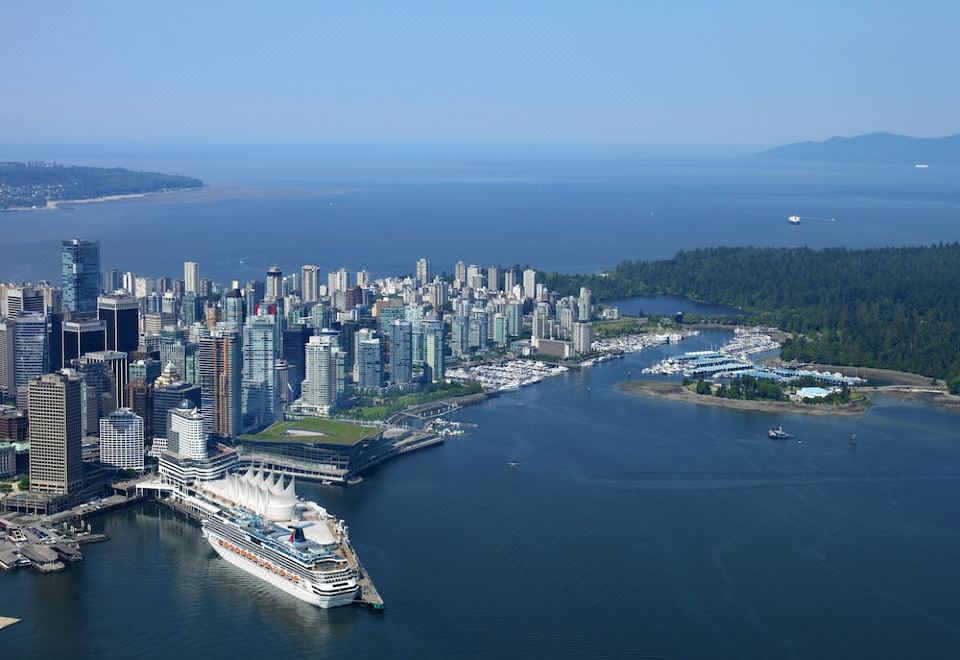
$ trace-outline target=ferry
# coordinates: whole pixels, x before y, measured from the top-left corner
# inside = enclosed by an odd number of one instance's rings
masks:
[[[202,523],[202,534],[217,554],[232,564],[301,600],[325,609],[351,604],[358,596],[358,564],[348,540],[346,526],[313,502],[303,502],[297,498],[293,479],[285,486],[282,476],[275,479],[268,474],[249,469],[243,475],[231,474],[223,479],[207,483],[199,493],[210,507]]]
[[[787,218],[788,223],[792,225],[797,225],[801,223],[801,217],[798,215],[792,215]]]
[[[769,429],[768,432],[768,437],[771,439],[780,440],[793,438],[794,436],[784,431],[781,426],[777,426]]]

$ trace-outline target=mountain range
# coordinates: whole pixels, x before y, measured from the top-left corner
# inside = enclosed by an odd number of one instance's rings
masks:
[[[882,132],[878,132],[850,137],[833,137],[821,142],[808,141],[785,145],[761,152],[757,156],[782,160],[890,164],[960,164],[960,134],[937,138],[915,137]]]

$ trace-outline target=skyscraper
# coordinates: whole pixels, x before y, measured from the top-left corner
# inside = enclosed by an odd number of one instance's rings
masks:
[[[319,300],[319,267],[315,265],[303,265],[301,270],[302,280],[302,298],[304,302],[315,302]]]
[[[168,439],[168,430],[169,412],[179,406],[182,401],[186,400],[190,402],[193,408],[199,409],[201,405],[201,390],[199,386],[182,382],[177,382],[161,387],[155,387],[153,394],[153,437],[158,438]]]
[[[419,286],[426,286],[430,281],[430,266],[429,262],[426,258],[422,258],[417,261],[416,268],[416,278]]]
[[[282,356],[289,366],[289,384],[293,392],[290,400],[299,398],[301,384],[305,376],[305,348],[312,333],[311,328],[304,323],[289,326],[282,331]]]
[[[503,290],[509,295],[511,294],[517,283],[517,271],[511,268],[504,271],[504,283]]]
[[[275,317],[263,314],[249,317],[243,327],[242,408],[244,429],[258,430],[271,424],[277,417],[278,409],[275,364],[275,340],[277,336]]]
[[[585,287],[581,287],[579,292],[578,309],[578,321],[589,321],[591,317],[592,300],[591,302],[592,294],[591,290]]]
[[[311,336],[305,350],[306,364],[306,377],[302,384],[302,405],[307,409],[322,415],[328,415],[336,407],[340,393],[340,384],[343,359],[337,341],[336,333],[322,333],[324,334]]]
[[[442,321],[425,322],[424,329],[425,357],[425,374],[431,382],[442,382],[445,377],[445,335]]]
[[[574,324],[573,333],[573,346],[575,354],[582,354],[590,352],[592,341],[592,325],[587,321],[579,321]]]
[[[122,408],[115,411],[105,418],[100,420],[100,459],[102,463],[118,469],[130,469],[140,471],[144,470],[144,420],[128,408]]]
[[[349,271],[345,268],[340,267],[337,271],[330,272],[328,275],[328,292],[331,296],[336,292],[344,292],[349,286]]]
[[[188,261],[184,263],[184,293],[200,294],[200,281],[199,266],[197,262]]]
[[[46,314],[45,292],[43,288],[20,286],[13,286],[6,289],[5,294],[5,301],[6,317],[11,318],[16,318],[26,313]],[[0,315],[4,315],[2,309],[0,309]]]
[[[231,330],[200,339],[198,354],[198,368],[202,399],[203,416],[208,420],[208,428],[213,435],[222,438],[236,438],[241,432],[241,355],[239,335]]]
[[[369,338],[359,340],[357,359],[358,387],[363,390],[376,390],[382,387],[382,350],[379,338]]]
[[[523,270],[523,296],[526,298],[536,298],[536,271],[532,269]]]
[[[109,294],[98,298],[97,304],[98,310],[98,318],[105,323],[106,339],[106,349],[131,353],[137,350],[139,343],[139,307],[136,299],[129,295],[123,294]]]
[[[492,291],[500,291],[500,270],[499,266],[491,266],[487,268],[487,288]]]
[[[29,400],[29,438],[31,444],[29,462],[30,487],[33,492],[67,494],[81,489],[83,480],[81,418],[81,381],[79,377],[62,373],[51,373],[32,379],[28,384]]]
[[[8,330],[7,341],[12,340],[12,383],[16,389],[26,385],[30,380],[39,376],[46,372],[48,363],[48,350],[47,323],[44,315],[32,313],[24,313],[17,318],[7,320],[7,326]]]
[[[266,290],[265,297],[272,300],[282,298],[282,286],[283,274],[280,268],[276,266],[272,266],[267,271]]]
[[[207,458],[208,436],[204,416],[190,401],[184,400],[168,413],[167,426],[168,451],[183,458],[195,460],[201,460]]]
[[[63,241],[61,248],[62,276],[63,280],[63,302],[65,310],[72,312],[91,312],[96,310],[96,303],[100,290],[100,241],[90,241],[77,238]]]
[[[88,352],[83,356],[86,361],[93,363],[105,363],[113,375],[115,388],[114,394],[116,403],[118,408],[127,406],[127,387],[129,372],[127,353],[111,350]]]
[[[412,322],[398,319],[392,322],[390,326],[390,364],[391,370],[390,379],[391,385],[407,385],[411,383],[413,378],[412,365]]]

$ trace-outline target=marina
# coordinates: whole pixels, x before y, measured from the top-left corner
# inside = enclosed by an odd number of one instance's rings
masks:
[[[648,348],[673,343],[678,343],[688,338],[697,336],[700,331],[683,329],[677,332],[663,333],[645,333],[631,334],[594,341],[591,346],[592,350],[603,353],[620,353],[625,354],[638,352]]]
[[[451,381],[473,381],[478,382],[486,389],[491,389],[501,391],[512,391],[541,382],[545,379],[561,375],[569,371],[569,367],[526,359],[518,359],[499,363],[488,363],[449,369],[446,375]]]

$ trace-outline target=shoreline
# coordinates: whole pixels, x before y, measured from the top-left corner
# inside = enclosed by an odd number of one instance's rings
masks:
[[[869,399],[838,405],[750,400],[726,399],[710,395],[701,395],[691,392],[680,383],[664,381],[633,380],[621,382],[617,388],[629,394],[731,409],[754,412],[773,413],[790,413],[823,416],[848,416],[864,414],[869,408]]]
[[[39,211],[62,210],[60,207],[64,205],[71,205],[90,204],[104,202],[120,201],[143,198],[150,196],[201,189],[206,187],[206,185],[194,187],[165,189],[161,190],[138,193],[131,193],[110,195],[93,198],[56,200],[48,200],[45,206],[29,207],[13,207],[5,209],[0,209],[0,212],[22,212]]]

